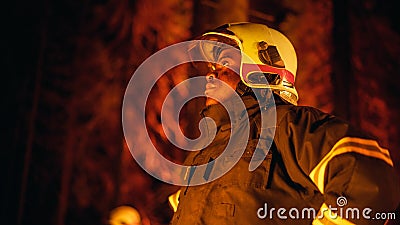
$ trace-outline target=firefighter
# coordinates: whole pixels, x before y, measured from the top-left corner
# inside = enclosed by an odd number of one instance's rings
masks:
[[[388,150],[380,146],[377,141],[352,126],[344,120],[311,107],[297,106],[298,96],[295,86],[297,63],[296,52],[290,41],[282,33],[263,24],[246,23],[227,24],[205,33],[195,40],[201,40],[190,50],[201,54],[208,63],[206,67],[199,66],[207,81],[205,89],[206,105],[200,115],[214,119],[217,130],[213,142],[199,151],[193,152],[185,159],[185,164],[195,166],[209,163],[224,151],[230,138],[240,136],[239,129],[245,121],[229,121],[229,110],[234,110],[237,102],[226,89],[231,87],[238,94],[246,109],[242,112],[233,112],[240,116],[247,112],[250,131],[246,147],[238,162],[225,174],[217,179],[207,182],[211,174],[221,168],[215,165],[203,174],[204,184],[191,186],[190,172],[187,186],[182,187],[176,195],[171,197],[175,212],[171,221],[172,225],[193,225],[198,224],[211,225],[238,224],[242,225],[277,224],[384,224],[386,218],[380,219],[374,216],[379,212],[394,212],[400,201],[400,191],[398,179]],[[276,112],[274,132],[263,133],[262,116],[272,111]],[[249,165],[255,162],[257,166],[250,169]],[[227,156],[224,161],[228,163],[231,157]]]

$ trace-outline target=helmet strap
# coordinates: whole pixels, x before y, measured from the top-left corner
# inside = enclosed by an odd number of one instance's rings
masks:
[[[253,94],[253,92],[252,88],[251,88],[246,85],[241,81],[240,81],[237,86],[236,88],[236,92],[238,93],[240,97],[250,94]]]
[[[260,109],[265,111],[269,109],[272,105],[273,107],[275,103],[273,96],[273,92],[269,89],[264,88],[262,89],[257,89],[256,91],[256,95],[257,95],[259,99]]]
[[[244,84],[241,80],[236,87],[236,92],[238,93],[240,97],[247,95],[251,95],[254,97],[259,99],[260,108],[263,110],[267,110],[270,107],[275,104],[273,93],[270,89],[262,88],[264,89],[253,89]]]

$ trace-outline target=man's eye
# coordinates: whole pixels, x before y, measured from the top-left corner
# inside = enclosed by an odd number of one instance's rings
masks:
[[[228,66],[229,64],[229,62],[227,61],[223,61],[221,64],[224,66]]]
[[[232,65],[231,64],[229,60],[221,60],[220,62],[220,66],[221,65],[225,67],[230,66],[228,65]]]

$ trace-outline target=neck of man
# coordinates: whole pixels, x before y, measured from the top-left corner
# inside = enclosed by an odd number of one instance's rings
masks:
[[[222,103],[218,103],[207,105],[201,112],[201,117],[208,117],[212,118],[218,127],[222,125],[230,122],[235,123],[239,121],[249,109],[253,111],[252,109],[258,109],[258,105],[257,100],[252,96],[248,95],[243,97],[232,98]]]

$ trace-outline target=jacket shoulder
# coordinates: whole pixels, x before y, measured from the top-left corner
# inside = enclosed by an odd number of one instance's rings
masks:
[[[323,123],[330,120],[335,120],[344,124],[346,124],[346,122],[342,120],[331,114],[322,111],[316,108],[309,106],[305,106],[283,105],[279,105],[276,107],[277,123],[279,125],[283,125],[286,123],[294,123],[300,125],[311,125],[314,123],[318,123],[314,125],[317,125]]]

